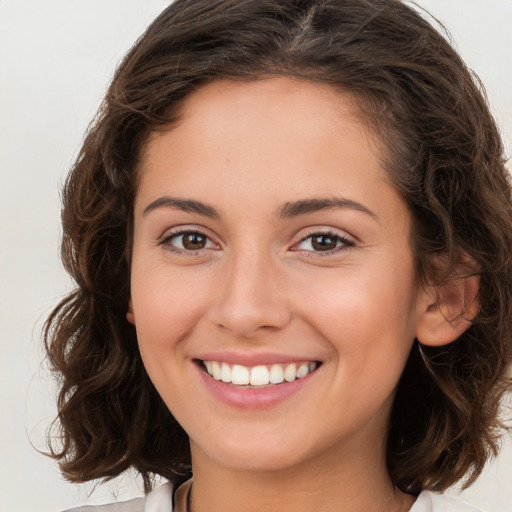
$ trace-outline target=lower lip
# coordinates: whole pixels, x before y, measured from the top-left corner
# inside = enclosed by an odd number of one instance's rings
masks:
[[[247,388],[239,386],[235,386],[216,380],[198,366],[196,367],[203,381],[212,394],[222,402],[230,406],[242,409],[263,409],[271,407],[284,401],[297,393],[312,380],[317,373],[318,369],[304,377],[293,381],[259,388]]]

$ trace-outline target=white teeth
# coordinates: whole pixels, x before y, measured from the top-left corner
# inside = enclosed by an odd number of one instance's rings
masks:
[[[284,380],[284,373],[282,367],[279,365],[272,365],[270,372],[269,379],[270,383],[275,384],[279,384],[283,382]]]
[[[296,369],[296,365],[292,363],[288,365],[284,371],[284,378],[287,382],[291,382],[295,380],[297,375]]]
[[[299,366],[299,367],[296,374],[297,378],[302,378],[306,376],[309,372],[309,367],[308,363],[304,363]]]
[[[215,361],[211,363],[212,367],[211,374],[215,380],[221,380],[221,366],[217,361],[216,363]]]
[[[221,378],[222,382],[229,383],[232,381],[232,374],[230,366],[226,363],[223,362],[221,368]]]
[[[243,366],[239,365],[234,365],[231,372],[232,381],[231,382],[236,385],[249,385],[249,369]]]
[[[204,366],[209,375],[215,379],[236,386],[267,386],[270,384],[280,384],[284,382],[292,382],[297,379],[301,379],[315,371],[318,365],[313,361],[298,364],[292,363],[286,365],[280,364],[254,366],[251,368],[239,364],[229,365],[228,363],[216,361],[203,361]]]
[[[254,386],[260,386],[269,384],[269,372],[266,366],[260,365],[262,366],[257,366],[252,368],[250,374],[250,384]]]
[[[210,361],[203,361],[204,366],[208,374],[216,380],[220,380],[233,385],[244,386],[262,386],[280,384],[284,382],[292,382],[297,379],[303,378],[315,370],[317,367],[317,362],[306,362],[299,364],[291,363],[286,365],[280,364],[268,365],[259,365],[251,368],[236,364],[232,366],[226,362]]]

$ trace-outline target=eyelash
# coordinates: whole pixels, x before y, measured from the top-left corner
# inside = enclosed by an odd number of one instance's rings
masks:
[[[180,229],[180,230],[170,233],[162,238],[158,243],[158,245],[163,247],[167,250],[180,255],[190,256],[194,256],[198,255],[202,253],[202,251],[211,249],[211,247],[205,247],[200,249],[194,250],[188,250],[184,248],[175,247],[171,242],[173,239],[177,239],[186,235],[196,235],[205,239],[207,245],[209,244],[216,245],[207,234],[199,230],[195,229]],[[183,246],[183,239],[181,243]]]
[[[336,241],[336,247],[325,251],[319,251],[295,249],[291,249],[298,252],[301,251],[308,257],[314,258],[331,256],[351,249],[355,247],[355,242],[338,233],[328,230],[326,231],[320,230],[318,231],[314,231],[302,237],[299,243],[294,246],[295,247],[301,244],[307,240],[316,237],[330,237]]]
[[[302,252],[309,257],[313,258],[329,256],[340,252],[349,250],[355,247],[355,243],[351,240],[337,233],[330,231],[320,231],[311,232],[301,238],[302,239],[289,250],[296,252]],[[172,240],[185,235],[197,235],[206,239],[206,244],[210,243],[216,245],[207,234],[202,231],[195,229],[183,229],[169,234],[158,242],[159,246],[165,247],[165,249],[180,255],[191,256],[195,256],[206,250],[211,249],[206,247],[201,249],[193,250],[182,249],[176,247],[171,244]],[[304,242],[315,237],[322,237],[330,237],[336,240],[336,247],[325,251],[304,250],[295,248]]]

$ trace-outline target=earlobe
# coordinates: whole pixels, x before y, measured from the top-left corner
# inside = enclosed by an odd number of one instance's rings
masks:
[[[135,325],[135,317],[133,309],[133,306],[131,298],[130,297],[128,309],[126,316],[127,321],[133,325]]]
[[[472,275],[467,277],[455,278],[440,286],[430,286],[423,290],[420,298],[416,333],[416,337],[421,344],[429,346],[440,346],[448,344],[454,341],[471,326],[472,322],[479,312],[478,292],[479,288],[479,276]]]

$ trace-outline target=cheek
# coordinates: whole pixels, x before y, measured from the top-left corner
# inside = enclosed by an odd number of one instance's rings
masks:
[[[303,308],[306,312],[310,312],[309,317],[316,324],[330,330],[337,330],[341,333],[348,331],[364,333],[371,330],[386,332],[395,330],[399,332],[404,329],[413,332],[415,288],[413,280],[399,277],[399,273],[383,274],[372,272],[355,272],[341,273],[334,277],[326,275],[325,279],[317,279],[302,284],[302,289],[299,293],[307,299],[308,308]]]
[[[193,272],[181,271],[171,271],[165,266],[155,266],[150,269],[139,266],[135,261],[132,270],[132,302],[138,339],[142,351],[149,347],[156,347],[161,346],[162,350],[180,341],[193,327],[202,315],[209,296],[208,288],[203,276]]]
[[[195,278],[193,272],[179,271],[172,272],[167,265],[157,265],[149,266],[140,264],[135,260],[132,267],[132,300],[139,350],[148,375],[166,404],[173,413],[187,409],[187,397],[175,391],[182,388],[186,376],[182,369],[187,366],[187,341],[204,313],[204,308],[208,298],[207,287],[204,282],[204,278]]]
[[[363,380],[362,375],[373,386],[376,378],[398,378],[403,368],[415,336],[416,314],[416,287],[413,270],[412,259],[403,257],[377,260],[374,265],[366,265],[364,270],[354,268],[338,269],[336,273],[324,276],[318,275],[316,279],[303,283],[300,295],[307,298],[302,308],[307,322],[314,325],[316,329],[334,350],[339,364],[345,366],[345,371],[338,373],[345,378]]]
[[[324,283],[316,280],[307,287],[309,308],[306,321],[320,333],[324,342],[330,346],[332,355],[332,379],[329,387],[332,399],[339,407],[330,409],[333,422],[342,421],[342,416],[346,415],[354,418],[354,427],[359,420],[367,421],[379,410],[387,410],[394,395],[394,391],[402,373],[414,339],[415,327],[415,310],[414,306],[415,290],[414,280],[405,272],[406,277],[399,279],[400,273],[354,273],[354,277],[345,276],[336,283],[334,279],[326,279]]]

